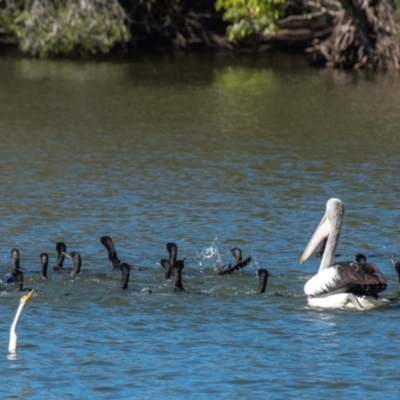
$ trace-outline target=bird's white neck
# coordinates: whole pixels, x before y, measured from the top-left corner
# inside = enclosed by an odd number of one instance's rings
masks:
[[[24,303],[20,303],[10,329],[10,334],[9,349],[8,349],[10,353],[16,353],[17,347],[17,342],[16,327],[18,323],[20,316],[24,306]]]
[[[334,259],[339,241],[340,234],[342,222],[344,214],[344,209],[341,204],[336,206],[333,210],[328,210],[328,217],[330,224],[330,229],[324,252],[321,261],[319,268],[318,273],[324,270],[334,263]]]

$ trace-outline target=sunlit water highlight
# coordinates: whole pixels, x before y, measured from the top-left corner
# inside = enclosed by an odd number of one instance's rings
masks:
[[[7,358],[8,331],[21,295],[4,286],[0,292],[3,398],[172,398],[314,398],[348,396],[397,398],[399,389],[398,323],[399,308],[366,312],[309,309],[302,288],[319,266],[315,258],[300,266],[299,257],[323,213],[328,197],[339,197],[345,202],[346,212],[339,250],[342,260],[352,260],[360,251],[380,267],[389,282],[386,297],[396,296],[397,278],[389,258],[400,258],[398,245],[399,207],[399,145],[398,102],[400,87],[397,75],[364,76],[335,71],[308,70],[301,58],[168,57],[162,56],[115,63],[0,59],[0,169],[2,178],[0,210],[2,237],[0,249],[0,271],[4,276],[11,268],[10,248],[19,248],[26,287],[36,288],[34,297],[24,311],[18,328],[19,346],[16,359]],[[163,282],[159,260],[167,256],[164,242],[177,242],[180,259],[185,258],[184,293],[173,293],[172,282]],[[107,255],[98,238],[103,235],[113,237],[120,259],[143,267],[144,271],[132,271],[128,292],[119,291],[121,273],[109,271]],[[51,271],[56,257],[55,243],[60,240],[82,255],[82,272],[75,281]],[[254,261],[239,274],[219,276],[218,269],[234,261],[228,249],[238,245],[245,256],[252,255]],[[39,280],[40,253],[46,251],[50,257],[49,279],[44,283]],[[271,272],[266,294],[256,295],[259,267]]]

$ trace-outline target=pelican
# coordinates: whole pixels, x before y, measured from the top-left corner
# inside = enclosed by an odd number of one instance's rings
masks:
[[[300,260],[300,265],[310,257],[321,241],[327,238],[326,246],[321,261],[318,273],[305,284],[304,290],[308,298],[308,304],[315,307],[326,308],[351,308],[361,310],[387,306],[390,302],[382,298],[378,294],[386,289],[387,285],[385,279],[380,271],[375,265],[370,263],[334,262],[335,253],[338,245],[341,227],[344,214],[344,205],[342,201],[333,197],[326,204],[326,212],[303,253]]]
[[[10,334],[9,349],[8,347],[9,353],[15,354],[17,350],[17,342],[16,327],[23,309],[30,299],[34,291],[35,290],[31,290],[27,295],[23,296],[20,300],[19,306],[18,308],[10,329]]]

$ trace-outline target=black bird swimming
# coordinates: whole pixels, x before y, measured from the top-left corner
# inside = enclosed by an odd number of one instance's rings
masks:
[[[174,265],[173,267],[174,271],[174,278],[175,276],[174,285],[174,291],[179,292],[183,291],[185,290],[182,283],[182,277],[181,279],[182,273],[182,271],[184,267],[184,260],[177,260]]]
[[[53,271],[58,271],[63,270],[63,265],[65,257],[65,254],[67,250],[67,246],[62,242],[58,242],[56,245],[57,255],[57,259],[55,264],[53,268],[55,270]]]
[[[160,265],[164,268],[164,281],[170,279],[172,270],[172,267],[169,260],[165,259],[163,259],[160,261]]]
[[[130,270],[131,268],[129,264],[125,263],[121,263],[120,266],[120,267],[122,274],[121,285],[121,289],[124,290],[128,289],[128,284],[130,276]]]
[[[29,288],[24,288],[23,285],[23,274],[21,270],[19,269],[12,271],[12,275],[15,287],[14,290],[18,292],[25,291],[30,291],[33,289]]]
[[[172,273],[173,275],[174,273],[174,265],[178,262],[177,259],[177,255],[178,249],[176,243],[172,242],[169,242],[165,244],[165,245],[169,254],[169,259],[164,259],[160,260],[160,264],[164,269],[164,280],[166,280],[170,278]],[[179,261],[183,262],[182,263],[182,270],[184,266],[184,259]]]
[[[111,269],[115,270],[120,269],[121,265],[121,261],[118,257],[115,247],[112,240],[110,236],[103,236],[99,238],[101,242],[106,249],[107,251]],[[142,269],[136,266],[129,264],[125,263],[130,266],[130,269],[137,270],[141,271]]]
[[[20,269],[20,255],[18,249],[14,248],[12,249],[11,250],[11,254],[13,261],[13,270],[17,270]]]
[[[367,263],[367,259],[365,255],[361,254],[357,254],[356,257],[356,262],[360,264],[365,264]]]
[[[235,263],[233,267],[232,267],[230,263],[228,269],[223,269],[218,272],[219,275],[230,274],[231,274],[235,271],[239,271],[246,266],[251,262],[252,258],[251,256],[247,257],[246,259],[242,261],[242,254],[241,250],[237,247],[232,247],[230,250],[232,254],[235,258]]]
[[[266,287],[269,275],[269,274],[268,270],[264,269],[259,269],[258,271],[259,281],[259,285],[257,293],[260,294],[265,292]]]
[[[176,263],[177,259],[177,251],[178,253],[177,245],[173,242],[168,242],[166,245],[167,250],[169,254],[169,261],[172,267]]]
[[[131,267],[129,264],[125,263],[120,263],[120,267],[122,274],[121,283],[121,287],[120,285],[121,290],[127,290],[130,277],[130,273]],[[142,294],[152,294],[152,290],[148,288],[144,288],[139,292]]]
[[[398,276],[398,280],[397,291],[399,295],[400,293],[400,262],[396,262],[395,260],[391,259],[391,261]]]
[[[71,269],[67,268],[63,268],[57,271],[60,272],[65,273],[69,273],[72,279],[76,277],[80,272],[81,266],[81,257],[79,252],[73,252],[75,251],[68,253],[64,253],[64,256],[66,256],[71,259],[74,263],[74,265]]]
[[[40,274],[41,278],[41,279],[46,280],[47,278],[48,260],[49,258],[47,253],[41,253],[40,256],[41,261],[42,265]]]
[[[20,255],[18,249],[14,248],[10,250],[13,261],[13,267],[12,272],[8,274],[3,278],[2,283],[5,284],[10,284],[14,283],[14,279],[13,274],[14,272],[20,269]]]
[[[398,283],[396,289],[396,297],[392,298],[389,298],[390,303],[393,304],[399,305],[400,303],[400,262],[397,262],[393,259],[391,259],[391,261],[396,272],[398,276]]]

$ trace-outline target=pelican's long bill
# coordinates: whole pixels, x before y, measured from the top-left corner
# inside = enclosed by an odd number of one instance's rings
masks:
[[[316,249],[319,244],[329,235],[331,227],[329,220],[327,217],[327,213],[325,213],[321,221],[307,245],[300,259],[300,264],[304,263],[313,253]]]
[[[15,354],[17,350],[17,342],[16,327],[21,314],[24,307],[30,300],[34,291],[35,290],[31,290],[28,294],[23,296],[20,300],[19,306],[18,308],[10,329],[10,334],[9,349],[8,347],[9,353]]]

